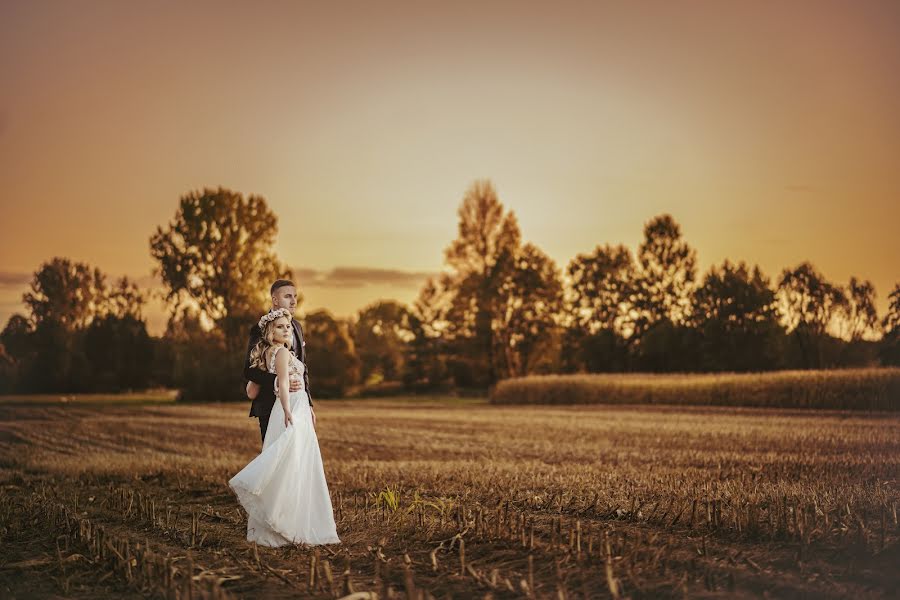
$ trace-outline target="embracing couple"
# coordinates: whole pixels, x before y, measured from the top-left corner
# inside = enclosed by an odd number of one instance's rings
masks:
[[[250,415],[258,418],[262,444],[262,452],[228,482],[248,514],[247,540],[266,546],[276,547],[291,544],[320,544],[339,543],[315,427],[315,417],[310,396],[302,327],[293,317],[297,302],[296,286],[289,280],[277,280],[270,288],[272,307],[250,330],[244,377],[248,379],[247,394],[252,401]]]

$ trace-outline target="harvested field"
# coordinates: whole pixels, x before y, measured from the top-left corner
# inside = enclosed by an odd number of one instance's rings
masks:
[[[760,597],[879,598],[898,594],[900,545],[897,517],[900,464],[900,417],[892,413],[659,406],[498,406],[479,400],[399,398],[318,402],[318,431],[342,545],[315,548],[257,549],[245,542],[246,519],[225,482],[259,451],[258,429],[242,404],[211,404],[21,401],[0,403],[0,595],[7,598],[234,597],[249,598],[342,597],[354,592],[374,592],[381,598],[560,598]]]

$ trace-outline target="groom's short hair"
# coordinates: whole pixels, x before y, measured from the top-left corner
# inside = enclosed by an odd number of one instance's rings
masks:
[[[280,279],[275,281],[272,285],[270,289],[270,295],[274,296],[276,290],[282,287],[289,286],[296,287],[292,281],[284,279]]]

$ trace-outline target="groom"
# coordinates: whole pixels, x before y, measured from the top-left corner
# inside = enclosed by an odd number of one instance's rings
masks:
[[[274,389],[276,375],[261,368],[250,368],[250,352],[259,340],[261,333],[256,323],[251,328],[249,335],[248,348],[244,366],[244,378],[257,384],[260,388],[251,405],[249,416],[258,417],[262,441],[264,442],[269,419],[276,399]],[[293,315],[297,305],[297,296],[296,287],[291,281],[281,279],[274,282],[270,289],[272,304],[271,310],[282,308],[287,310]],[[292,352],[297,355],[299,350],[299,358],[306,366],[306,354],[302,328],[299,322],[292,318],[293,334]],[[303,386],[308,396],[313,425],[315,427],[316,420],[308,382],[308,368],[303,368]],[[300,389],[300,382],[293,379],[290,383],[290,391],[294,392]]]

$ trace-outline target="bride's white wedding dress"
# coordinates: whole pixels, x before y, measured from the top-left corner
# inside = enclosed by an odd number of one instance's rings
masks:
[[[288,401],[294,422],[286,428],[284,422],[284,411],[278,397],[278,383],[276,379],[276,400],[271,413],[261,453],[229,481],[229,485],[248,514],[248,526],[247,539],[260,545],[274,547],[295,543],[316,544],[339,543],[330,496],[327,486],[317,436],[313,425],[306,391],[302,388],[290,394]],[[299,375],[301,383],[305,365],[291,353],[289,363],[291,375]],[[279,348],[269,359],[268,371],[275,373],[274,362]]]

